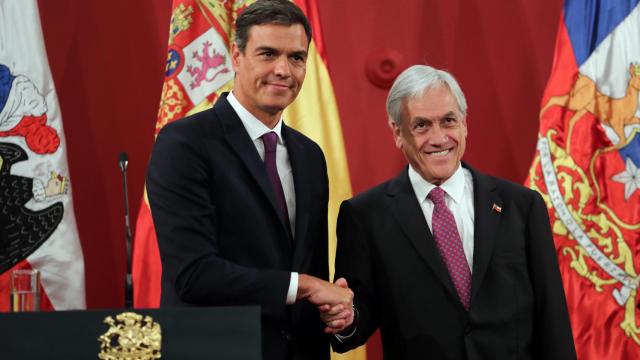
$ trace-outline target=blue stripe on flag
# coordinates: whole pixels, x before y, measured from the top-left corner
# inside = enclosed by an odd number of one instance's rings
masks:
[[[15,77],[11,74],[10,69],[6,66],[0,63],[0,113],[1,113],[6,104],[12,85],[12,83]]]
[[[564,11],[564,21],[573,47],[576,60],[579,66],[583,64],[597,47],[604,39],[619,23],[623,21],[636,6],[640,0],[565,0]]]
[[[636,133],[632,140],[624,147],[619,150],[619,152],[623,160],[626,161],[626,158],[631,158],[636,167],[640,167],[640,133]]]

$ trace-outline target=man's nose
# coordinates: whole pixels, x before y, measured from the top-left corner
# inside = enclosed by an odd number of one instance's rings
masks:
[[[274,65],[274,72],[277,76],[282,77],[289,77],[291,73],[290,69],[290,65],[287,56],[280,56],[276,61]]]
[[[432,129],[430,138],[429,139],[431,143],[435,145],[439,145],[443,144],[447,142],[449,138],[448,137],[446,129],[444,129],[438,125],[435,125]]]

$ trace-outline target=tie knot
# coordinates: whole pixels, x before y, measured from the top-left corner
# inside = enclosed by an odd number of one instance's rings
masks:
[[[434,187],[427,196],[430,200],[434,202],[435,205],[445,205],[446,207],[445,198],[445,192],[442,188],[438,187]]]
[[[272,153],[276,151],[277,138],[277,134],[274,132],[268,132],[263,135],[262,138],[264,145],[265,149],[265,153]]]

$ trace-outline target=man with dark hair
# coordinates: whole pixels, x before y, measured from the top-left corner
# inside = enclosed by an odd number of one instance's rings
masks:
[[[337,318],[326,331],[336,331],[349,324],[352,317],[352,294],[343,278],[332,284],[328,282],[328,247],[327,234],[328,179],[324,155],[318,145],[304,135],[285,125],[281,117],[284,109],[293,102],[300,90],[305,76],[307,55],[311,32],[307,19],[296,5],[286,0],[265,0],[256,2],[244,10],[237,20],[237,37],[231,52],[235,78],[233,92],[222,95],[213,108],[169,124],[158,134],[148,169],[147,188],[163,266],[161,306],[261,305],[263,359],[329,359],[329,347],[324,325],[319,316],[319,308]]]
[[[235,44],[241,52],[245,51],[249,35],[249,31],[251,27],[257,25],[272,24],[289,26],[298,24],[303,26],[308,45],[312,39],[312,30],[307,18],[297,6],[289,1],[263,1],[251,7],[251,11],[244,11],[241,16],[237,18],[236,23]]]
[[[403,153],[409,164],[397,177],[355,197],[341,205],[338,221],[338,244],[335,275],[346,277],[355,294],[356,321],[333,341],[334,350],[343,352],[363,344],[376,329],[380,328],[385,359],[550,359],[567,360],[576,358],[568,314],[545,203],[539,194],[520,185],[486,175],[461,162],[466,147],[467,125],[467,104],[459,85],[448,72],[417,64],[398,76],[387,97],[387,111],[396,147]]]

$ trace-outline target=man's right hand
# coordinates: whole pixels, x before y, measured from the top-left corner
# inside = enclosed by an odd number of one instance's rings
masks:
[[[306,299],[313,304],[317,306],[320,313],[320,317],[327,326],[324,332],[336,334],[340,332],[352,324],[354,318],[353,309],[353,300],[354,294],[348,287],[346,280],[342,278],[337,280],[334,285],[328,282],[305,274],[300,274],[298,286],[298,299]]]
[[[343,305],[345,309],[352,309],[354,293],[348,288],[344,288],[321,279],[305,274],[299,274],[297,299],[306,299],[313,304],[317,306],[325,305],[327,304],[333,306],[341,304]]]
[[[328,304],[325,304],[318,307],[322,321],[326,324],[325,333],[336,334],[341,333],[352,325],[355,319],[355,311],[353,307],[346,307],[342,304],[332,306]],[[345,278],[338,278],[334,284],[344,289],[348,289],[348,284]]]

